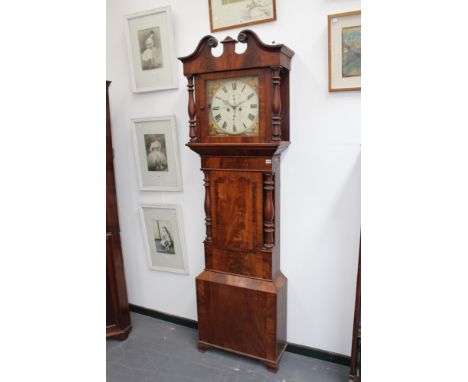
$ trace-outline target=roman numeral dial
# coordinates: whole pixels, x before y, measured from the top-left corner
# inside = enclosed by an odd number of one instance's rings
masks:
[[[244,77],[242,78],[233,78],[218,80],[211,80],[207,81],[207,102],[209,106],[208,114],[209,130],[209,135],[240,135],[253,136],[258,135],[259,121],[258,77]]]

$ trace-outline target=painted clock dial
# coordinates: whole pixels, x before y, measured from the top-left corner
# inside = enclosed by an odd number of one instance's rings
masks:
[[[208,134],[214,136],[258,136],[259,132],[259,107],[258,84],[258,77],[243,77],[241,78],[233,78],[218,80],[211,80],[207,81],[208,118]]]

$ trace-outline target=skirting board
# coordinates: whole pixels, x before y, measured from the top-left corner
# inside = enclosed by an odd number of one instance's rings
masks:
[[[288,343],[286,351],[334,363],[346,366],[350,366],[351,357],[344,355],[296,344]],[[198,329],[198,325],[197,321],[168,314],[157,311],[132,304],[129,304],[129,311],[155,318],[194,329]]]

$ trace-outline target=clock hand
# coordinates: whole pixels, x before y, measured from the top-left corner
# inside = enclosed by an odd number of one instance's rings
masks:
[[[229,103],[230,102],[217,96],[214,97],[222,101],[226,106],[229,106],[233,108],[235,107]]]
[[[234,106],[233,110],[233,114],[232,127],[232,132],[233,134],[236,133],[236,122],[237,124],[236,118],[237,120],[236,115],[236,109]]]
[[[248,100],[248,98],[245,98],[244,100],[236,104],[235,107],[239,106],[240,105]]]

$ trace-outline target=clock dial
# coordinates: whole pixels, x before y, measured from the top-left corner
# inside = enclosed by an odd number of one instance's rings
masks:
[[[233,135],[258,136],[259,130],[259,122],[258,124],[259,112],[258,81],[258,77],[245,77],[241,78],[232,78],[228,79],[207,81],[208,119],[209,128],[208,131],[209,135]]]

